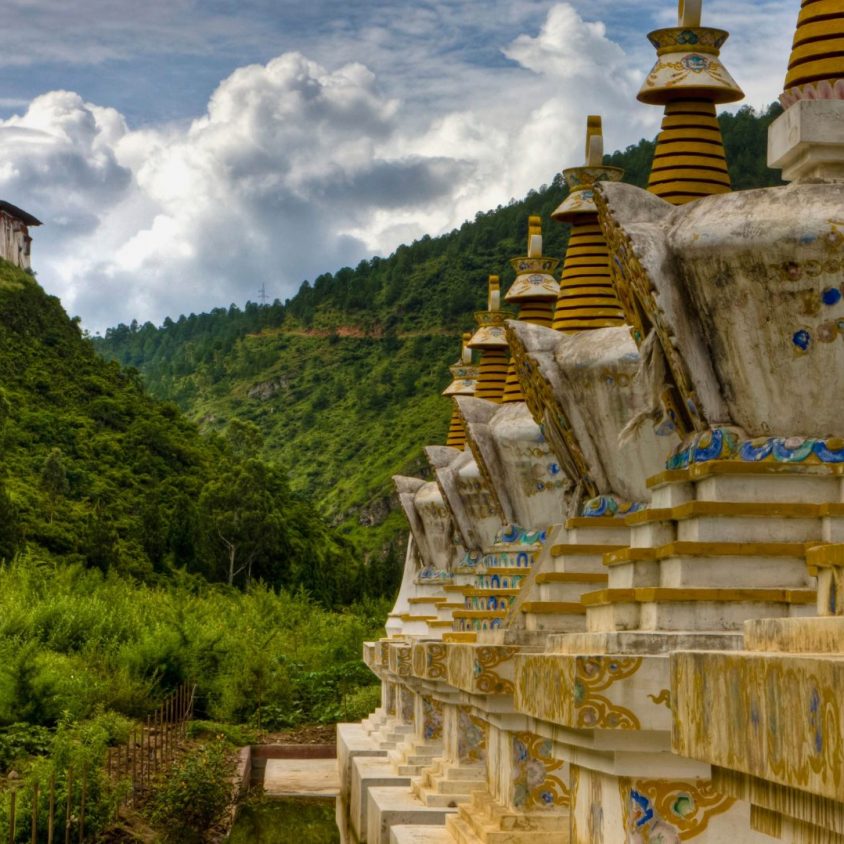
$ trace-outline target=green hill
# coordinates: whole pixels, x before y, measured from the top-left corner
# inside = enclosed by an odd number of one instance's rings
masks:
[[[263,436],[262,455],[278,460],[287,471],[293,488],[317,499],[321,511],[369,553],[393,567],[402,554],[403,521],[391,503],[390,476],[396,473],[426,474],[421,446],[444,441],[451,407],[439,394],[448,382],[447,366],[457,358],[460,333],[473,325],[472,312],[483,307],[487,274],[499,273],[505,290],[514,277],[507,260],[523,252],[528,214],[540,214],[545,221],[567,193],[559,177],[549,185],[487,213],[438,238],[425,237],[385,258],[376,258],[302,284],[298,294],[283,304],[234,306],[153,325],[119,325],[94,343],[100,354],[137,368],[154,395],[174,401],[207,431],[222,431],[234,419],[254,422]],[[748,109],[720,117],[736,190],[781,183],[765,163],[767,125],[781,112],[777,105],[760,115]],[[627,169],[626,181],[645,186],[655,144],[646,140],[607,157],[607,162]],[[545,225],[545,254],[563,255],[567,240],[567,226]]]
[[[0,436],[3,458],[0,470],[0,561],[26,551],[40,560],[80,564],[149,581],[168,577],[177,568],[210,580],[243,584],[250,576],[276,586],[302,586],[328,604],[350,601],[359,596],[364,583],[361,566],[351,546],[322,520],[304,495],[292,492],[283,471],[254,458],[261,439],[248,425],[235,425],[222,436],[200,436],[196,425],[185,418],[176,405],[150,398],[137,375],[101,358],[54,297],[48,296],[31,275],[0,261]]]

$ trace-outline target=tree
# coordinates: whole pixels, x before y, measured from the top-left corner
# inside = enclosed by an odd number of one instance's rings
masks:
[[[240,419],[232,419],[228,425],[225,433],[226,439],[233,453],[241,459],[248,459],[257,457],[263,445],[264,438],[260,428],[253,421]]]
[[[0,483],[0,561],[7,561],[14,557],[21,545],[22,537],[19,521],[19,516],[17,508],[3,485]]]
[[[58,500],[67,494],[69,487],[66,470],[62,453],[60,449],[54,447],[48,454],[42,466],[41,475],[41,484],[48,497],[50,505],[49,520],[52,523]]]
[[[269,568],[268,562],[278,559],[283,549],[283,522],[280,497],[273,481],[274,470],[256,460],[249,460],[233,467],[229,472],[206,484],[199,499],[199,514],[206,553],[210,558],[217,576],[222,572],[227,583],[231,586],[240,574],[244,574],[247,582],[251,581],[256,563],[262,563],[262,569]]]

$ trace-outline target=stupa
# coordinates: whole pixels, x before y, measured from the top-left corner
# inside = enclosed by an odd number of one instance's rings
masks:
[[[520,320],[505,320],[496,285],[471,346],[495,352],[485,385],[483,356],[475,396],[456,396],[468,448],[428,447],[438,495],[422,481],[402,481],[416,558],[447,559],[436,587],[442,606],[457,604],[444,629],[408,622],[364,648],[364,659],[382,680],[382,705],[368,720],[337,729],[344,790],[356,808],[355,839],[388,844],[633,844],[653,842],[836,844],[844,841],[844,627],[844,516],[842,399],[844,300],[844,6],[834,0],[803,0],[782,101],[787,110],[770,128],[769,159],[790,185],[732,194],[714,107],[741,96],[717,55],[727,33],[701,26],[701,2],[680,2],[678,27],[651,33],[659,58],[639,97],[667,108],[648,191],[621,184],[619,173],[603,165],[599,120],[588,118],[586,165],[565,171],[570,193],[554,217],[573,226],[559,291],[542,248],[538,221],[530,220],[524,276],[506,297],[520,305]],[[407,568],[401,594],[418,596],[424,562]],[[450,552],[441,544],[446,522],[452,535]]]
[[[457,364],[450,368],[453,380],[442,394],[446,396],[467,395],[474,395],[479,374],[478,367],[473,366],[472,351],[468,344],[472,334],[466,333],[463,337],[461,351],[461,357]],[[465,431],[456,405],[453,410],[446,443],[448,447],[462,449],[466,443]]]

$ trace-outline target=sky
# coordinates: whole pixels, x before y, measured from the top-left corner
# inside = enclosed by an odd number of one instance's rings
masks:
[[[582,163],[586,115],[603,114],[606,151],[622,148],[658,132],[661,109],[636,103],[635,95],[656,56],[645,35],[656,27],[677,25],[675,0],[249,0],[4,0],[4,25],[0,31],[0,197],[29,211],[45,223],[34,232],[33,264],[41,284],[93,333],[132,319],[152,321],[256,300],[262,284],[270,298],[291,298],[302,281],[392,250],[425,234],[435,235],[551,181],[558,170]],[[764,108],[781,92],[799,0],[708,0],[703,22],[732,32],[721,56],[753,107]]]

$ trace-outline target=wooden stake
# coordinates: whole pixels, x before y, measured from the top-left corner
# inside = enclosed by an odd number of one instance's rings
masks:
[[[33,791],[31,817],[31,844],[37,844],[37,831],[38,809],[38,805],[39,787],[37,781],[33,785]]]
[[[65,844],[70,844],[71,840],[72,808],[72,793],[73,779],[72,770],[70,767],[67,772],[67,784],[66,807],[65,836]]]
[[[87,768],[83,768],[82,777],[82,786],[80,810],[79,829],[79,844],[83,844],[84,840],[84,831],[85,815],[87,792],[87,784],[88,773]]]
[[[9,830],[9,844],[14,844],[14,840],[16,836],[16,789],[13,787],[10,793],[10,807]]]
[[[47,840],[47,844],[53,844],[55,816],[55,772],[52,772],[50,779],[49,794],[48,817]]]

